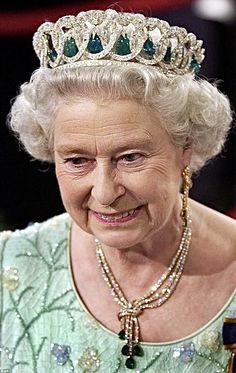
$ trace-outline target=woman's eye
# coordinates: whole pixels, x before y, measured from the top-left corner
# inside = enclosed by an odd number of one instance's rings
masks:
[[[74,167],[83,167],[90,164],[91,162],[92,164],[92,160],[88,159],[89,158],[79,157],[74,157],[72,158],[66,159],[66,161],[65,162]]]
[[[131,163],[136,161],[140,159],[142,156],[141,154],[137,153],[129,153],[131,154],[127,154],[123,155],[120,159],[122,159],[120,160],[127,163]]]

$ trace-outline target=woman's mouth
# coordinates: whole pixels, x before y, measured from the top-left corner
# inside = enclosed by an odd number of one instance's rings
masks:
[[[111,224],[123,223],[131,220],[135,218],[138,214],[141,208],[141,206],[134,209],[128,210],[120,213],[108,214],[104,214],[99,212],[93,211],[94,216],[101,222]]]

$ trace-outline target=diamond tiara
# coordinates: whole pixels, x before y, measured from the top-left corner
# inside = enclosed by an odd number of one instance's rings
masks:
[[[186,29],[175,26],[171,26],[165,21],[154,18],[146,17],[142,14],[124,13],[109,9],[105,11],[99,10],[92,10],[81,12],[76,16],[69,15],[60,18],[56,23],[46,22],[39,27],[33,38],[33,46],[42,67],[55,68],[71,64],[90,66],[132,62],[152,66],[169,76],[183,75],[189,73],[196,74],[199,72],[204,56],[203,42],[197,39],[193,33],[188,33]]]

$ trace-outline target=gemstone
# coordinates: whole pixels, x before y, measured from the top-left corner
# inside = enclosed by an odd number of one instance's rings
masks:
[[[156,50],[154,46],[154,43],[148,38],[145,42],[143,46],[143,49],[145,53],[151,56],[155,54]]]
[[[54,343],[51,347],[51,352],[54,357],[55,360],[58,365],[63,365],[68,361],[71,350],[70,346],[65,345],[61,345]]]
[[[11,267],[6,267],[5,269],[4,267],[3,273],[0,272],[0,283],[2,282],[3,287],[4,287],[10,291],[14,291],[19,285],[18,269]]]
[[[134,369],[136,367],[136,363],[133,357],[129,357],[126,361],[125,364],[128,369]]]
[[[180,358],[181,361],[186,364],[190,363],[193,360],[195,352],[195,348],[193,343],[189,343],[185,345],[183,345],[181,346],[173,349],[173,357],[176,358]]]
[[[137,344],[137,346],[136,344],[133,348],[133,354],[140,357],[144,355],[144,354],[143,350],[141,346]]]
[[[166,62],[170,62],[171,58],[171,47],[167,47],[166,53],[164,57],[164,61]]]
[[[58,54],[57,53],[55,49],[53,48],[48,54],[50,59],[51,59],[51,60],[53,63],[56,59]]]
[[[66,40],[64,44],[64,48],[63,52],[66,57],[72,57],[74,56],[78,53],[78,49],[74,38],[70,37],[72,38]]]
[[[214,330],[209,330],[211,331],[206,332],[203,334],[200,342],[202,347],[206,348],[212,351],[217,351],[220,346],[220,334],[218,331]]]
[[[197,73],[195,74],[199,73],[201,66],[197,61],[194,56],[190,64],[191,69],[195,71],[193,72]]]
[[[124,35],[126,36],[120,35],[120,36],[117,42],[116,47],[116,54],[123,56],[123,55],[127,55],[131,53],[129,37],[128,39],[127,34]]]
[[[81,372],[85,372],[89,373],[96,372],[100,369],[101,362],[99,358],[99,352],[95,349],[93,347],[89,347],[84,351],[83,355],[79,358],[78,363],[78,367],[82,368],[78,371]]]
[[[124,345],[122,348],[121,353],[126,356],[127,356],[131,355],[129,353],[129,346],[128,345]]]
[[[96,33],[95,36],[91,35],[89,40],[87,48],[90,53],[95,54],[99,53],[104,50],[103,49],[102,43],[100,38]]]
[[[118,334],[118,336],[121,340],[125,340],[125,330],[121,330]]]
[[[188,364],[186,363],[190,363],[193,359],[194,353],[195,352],[190,349],[184,349],[186,350],[181,353],[181,357],[180,357],[182,362]]]

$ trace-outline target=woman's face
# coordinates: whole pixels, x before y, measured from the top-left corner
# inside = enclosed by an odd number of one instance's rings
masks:
[[[56,173],[64,205],[74,221],[85,231],[97,237],[103,244],[118,248],[127,248],[141,243],[150,238],[174,220],[179,219],[180,209],[180,201],[179,194],[182,170],[189,162],[189,152],[175,147],[161,124],[161,120],[153,116],[150,110],[139,104],[130,100],[110,101],[97,101],[90,99],[81,99],[75,103],[61,105],[55,121],[55,134],[54,144]]]

